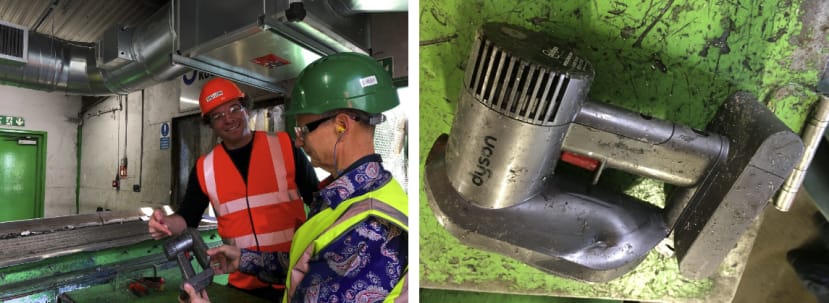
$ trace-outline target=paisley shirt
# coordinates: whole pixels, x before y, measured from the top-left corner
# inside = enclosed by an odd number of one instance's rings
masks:
[[[383,219],[371,216],[355,225],[326,247],[310,260],[308,273],[298,286],[292,302],[378,302],[383,300],[390,292],[403,274],[408,262],[408,234],[397,226]],[[382,167],[380,155],[370,155],[359,160],[350,166],[345,173],[323,188],[320,192],[318,203],[312,204],[309,219],[326,207],[335,208],[348,199],[376,190],[392,180],[391,174]],[[243,249],[239,269],[243,272],[255,275],[268,282],[285,281],[289,260],[284,253],[262,253]]]

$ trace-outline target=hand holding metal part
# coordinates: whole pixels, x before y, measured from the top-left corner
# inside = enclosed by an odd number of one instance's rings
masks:
[[[182,274],[183,282],[192,286],[196,293],[200,293],[208,287],[212,282],[214,273],[210,263],[210,258],[207,252],[208,249],[197,229],[188,228],[179,235],[166,241],[164,245],[164,251],[168,260],[176,260],[181,270]],[[191,251],[202,269],[200,273],[196,273],[188,255]],[[181,286],[180,299],[186,301],[190,298],[188,294],[184,289],[184,285]]]
[[[588,100],[587,95],[594,73],[591,64],[547,35],[507,24],[489,23],[482,27],[474,42],[450,135],[438,138],[427,158],[424,177],[429,203],[441,225],[467,245],[507,255],[550,273],[579,280],[601,282],[616,278],[631,270],[644,259],[649,251],[673,230],[681,273],[691,278],[703,278],[713,272],[787,176],[803,149],[801,140],[750,94],[738,93],[727,100],[705,132]],[[662,181],[676,186],[664,210],[594,183],[607,167]],[[555,170],[560,160],[571,161],[570,155],[598,160],[593,182],[581,183]]]

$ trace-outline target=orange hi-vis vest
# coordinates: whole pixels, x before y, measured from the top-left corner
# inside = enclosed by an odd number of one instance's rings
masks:
[[[295,171],[292,147],[289,136],[283,132],[272,135],[256,131],[254,135],[246,185],[230,157],[222,146],[218,145],[209,153],[199,158],[196,165],[198,178],[203,191],[209,198],[217,217],[219,234],[224,240],[238,247],[267,252],[288,252],[295,232],[306,219],[304,207],[295,182]],[[229,275],[228,282],[237,288],[250,289],[271,286],[252,276],[236,272]],[[280,288],[285,286],[274,286]]]

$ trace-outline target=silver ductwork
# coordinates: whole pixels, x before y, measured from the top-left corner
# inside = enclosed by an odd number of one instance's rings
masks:
[[[375,49],[388,58],[396,57],[405,64],[406,54],[383,52],[397,49],[382,45],[371,45],[372,20],[365,12],[388,12],[405,11],[407,1],[399,0],[381,5],[368,6],[359,1],[341,0],[238,0],[234,1],[210,0],[173,0],[147,20],[143,25],[133,28],[114,27],[107,30],[96,44],[67,41],[29,31],[27,35],[28,42],[20,42],[28,47],[27,57],[0,60],[0,84],[52,92],[57,91],[69,94],[92,95],[124,94],[175,78],[192,69],[223,77],[274,93],[286,93],[285,82],[296,77],[304,67],[324,55],[347,51],[365,53]]]
[[[347,15],[337,9],[332,1],[253,0],[219,1],[189,0],[175,0],[174,4],[176,13],[176,32],[180,35],[175,46],[179,53],[173,55],[174,62],[272,92],[286,93],[286,88],[279,82],[295,78],[304,67],[322,56],[340,52],[352,52],[367,53],[371,46],[369,36],[370,32],[370,20],[366,14]]]
[[[131,30],[132,39],[125,45],[120,45],[124,56],[132,59],[108,65],[99,61],[95,44],[91,44],[68,41],[30,31],[28,33],[28,56],[25,64],[21,65],[0,64],[0,84],[51,92],[55,91],[83,95],[100,95],[123,94],[149,86],[159,82],[171,80],[187,71],[186,67],[173,64],[171,57],[175,35],[172,24],[172,11],[169,5],[161,9],[147,20],[143,26]]]

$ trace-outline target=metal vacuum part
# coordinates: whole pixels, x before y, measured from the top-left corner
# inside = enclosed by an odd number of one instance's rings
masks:
[[[587,91],[593,76],[592,65],[546,35],[503,23],[488,23],[481,28],[474,43],[450,136],[441,136],[434,145],[426,161],[424,180],[429,203],[441,225],[467,245],[507,255],[553,274],[575,279],[596,282],[611,280],[633,269],[657,243],[675,228],[681,272],[692,279],[710,275],[754,219],[791,169],[802,151],[802,142],[766,108],[742,92],[728,99],[706,132],[595,102],[587,102]],[[602,187],[596,181],[604,168],[613,168],[678,186],[665,210]],[[555,170],[562,153],[590,158],[599,163],[592,182],[579,182],[566,170]],[[744,190],[757,183],[768,185],[762,192]]]
[[[668,121],[657,119],[610,105],[597,102],[585,102],[576,119],[570,126],[562,148],[566,151],[586,156],[602,161],[605,167],[617,169],[633,174],[654,179],[677,186],[693,186],[705,178],[711,170],[715,169],[725,161],[729,148],[728,139],[718,134],[697,130]]]
[[[598,188],[591,188],[557,176],[549,176],[546,186],[540,194],[514,206],[498,209],[482,208],[469,201],[454,188],[447,176],[446,135],[442,135],[435,143],[428,157],[424,176],[429,203],[439,223],[466,245],[502,254],[521,261],[552,274],[583,281],[600,282],[612,280],[631,270],[643,260],[651,249],[668,234],[658,208],[626,196]]]
[[[164,244],[164,252],[168,260],[176,260],[182,274],[183,281],[191,285],[197,293],[208,287],[212,282],[214,274],[213,270],[210,266],[210,257],[207,253],[208,247],[204,242],[198,230],[193,228],[187,228],[182,233],[175,237],[168,239]],[[198,263],[201,267],[201,271],[197,273],[190,260],[189,254],[191,251]],[[183,283],[180,287],[180,298],[185,299],[190,298],[185,291],[184,292]]]
[[[584,102],[593,73],[591,65],[567,48],[559,46],[547,36],[505,24],[485,24],[475,41],[451,136],[438,139],[426,162],[426,187],[430,203],[440,223],[466,244],[507,255],[554,274],[585,281],[605,281],[618,277],[636,266],[658,242],[668,234],[658,208],[628,197],[599,188],[589,188],[553,174],[567,131]]]
[[[586,95],[593,73],[591,65],[568,49],[559,47],[539,48],[553,44],[546,36],[499,24],[487,24],[474,44],[473,53],[469,60],[462,92],[447,149],[446,159],[448,178],[464,198],[481,207],[492,208],[504,208],[524,201],[543,191],[554,167],[569,123],[573,121]]]

